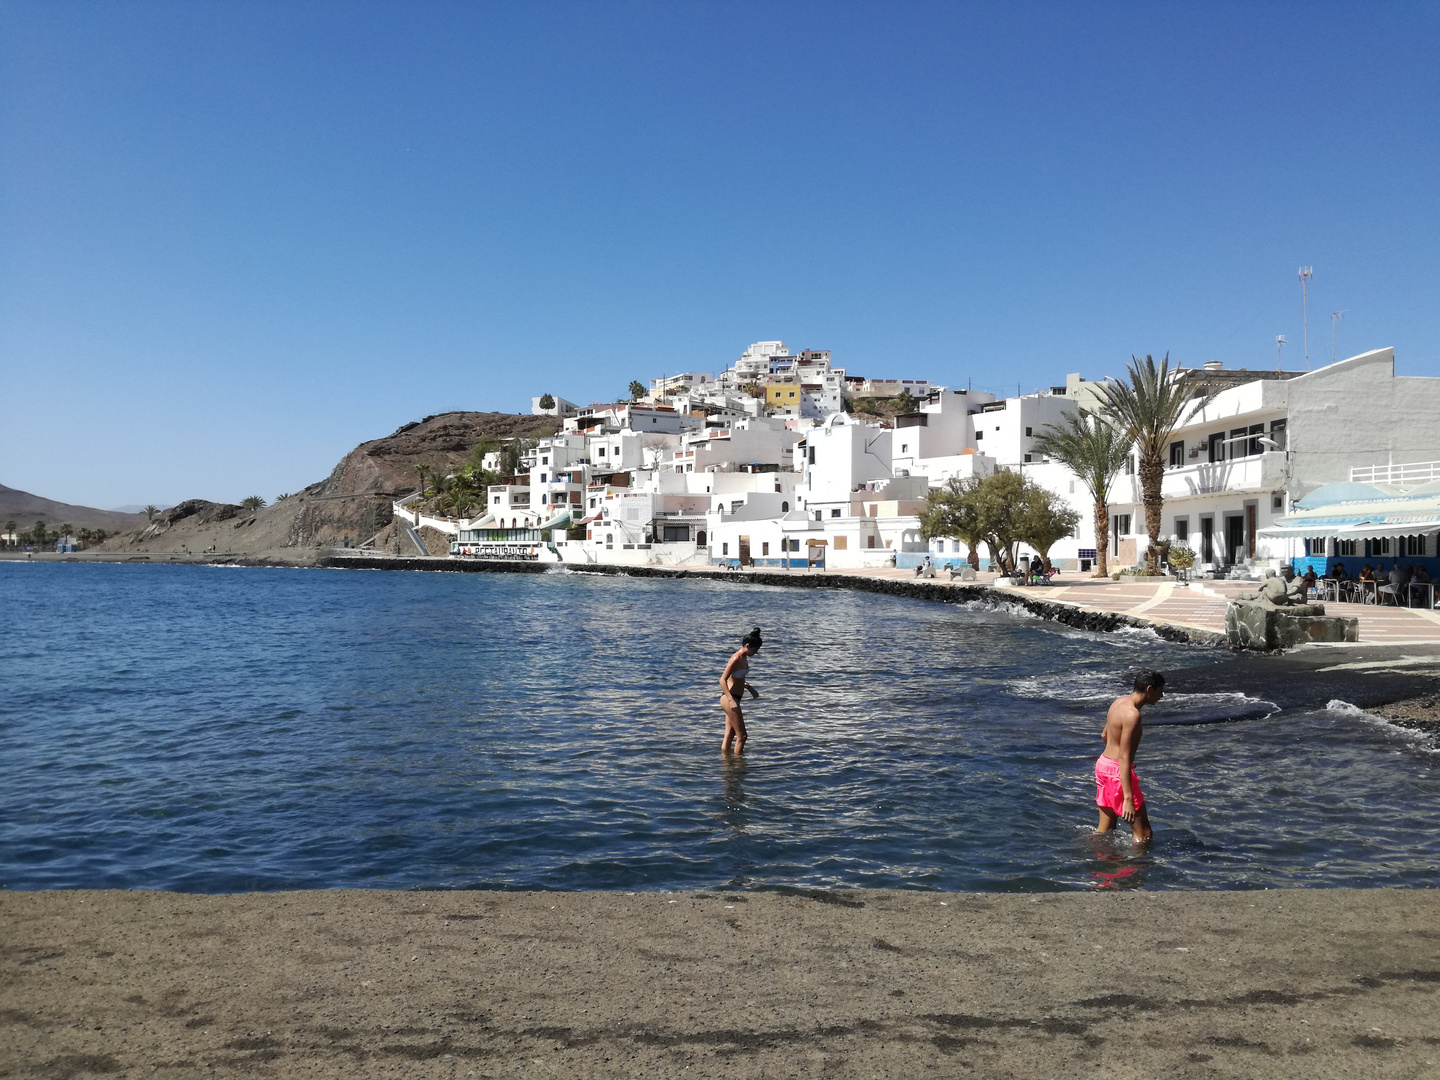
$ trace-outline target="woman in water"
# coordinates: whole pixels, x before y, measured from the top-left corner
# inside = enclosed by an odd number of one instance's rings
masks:
[[[740,704],[746,690],[756,699],[760,696],[754,686],[748,684],[749,661],[759,650],[762,644],[760,628],[756,626],[742,640],[742,647],[731,656],[720,679],[722,694],[720,701],[726,720],[726,724],[721,752],[730,752],[732,738],[735,752],[741,754],[748,736]]]

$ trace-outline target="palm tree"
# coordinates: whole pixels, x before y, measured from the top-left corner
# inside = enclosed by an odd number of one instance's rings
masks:
[[[265,507],[266,501],[261,497],[257,495],[253,495],[244,498],[240,504],[243,509],[252,511],[260,509]]]
[[[1143,361],[1133,356],[1127,371],[1128,381],[1108,380],[1095,388],[1095,395],[1107,419],[1135,443],[1139,457],[1138,467],[1149,543],[1146,553],[1147,569],[1158,574],[1159,564],[1168,546],[1160,541],[1163,478],[1169,441],[1182,421],[1212,401],[1217,391],[1197,391],[1178,366],[1170,369],[1168,353],[1158,365],[1148,353]]]
[[[8,520],[5,525],[6,537],[12,538],[6,541],[13,546],[16,542],[13,538],[16,532],[17,524],[14,520]]]
[[[414,469],[419,477],[420,487],[418,493],[423,497],[426,488],[428,479],[432,471],[431,467],[427,464],[422,462],[414,465]]]
[[[1095,577],[1108,577],[1107,550],[1109,539],[1109,494],[1113,479],[1122,467],[1132,442],[1127,435],[1101,417],[1079,410],[1066,414],[1060,424],[1048,424],[1038,435],[1035,444],[1037,450],[1067,466],[1086,486],[1093,500],[1097,563]]]
[[[159,512],[159,508],[153,505],[146,505],[143,510],[143,512],[147,518],[147,520],[152,522]]]

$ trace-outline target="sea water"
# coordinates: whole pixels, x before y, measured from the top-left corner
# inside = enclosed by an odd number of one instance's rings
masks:
[[[943,890],[1440,885],[1440,755],[1421,737],[1340,708],[1295,712],[1226,689],[1222,654],[1141,634],[1091,635],[1000,610],[838,591],[560,573],[532,575],[0,563],[0,887],[164,888],[200,892],[346,887],[654,890],[871,887]],[[1188,674],[1194,692],[1169,695],[1149,719],[1139,765],[1157,840],[1138,852],[1125,833],[1094,836],[1093,769],[1105,707],[1140,666]],[[722,757],[718,676],[742,634],[758,623],[767,642],[751,668],[761,699],[745,703],[751,742],[743,759]]]

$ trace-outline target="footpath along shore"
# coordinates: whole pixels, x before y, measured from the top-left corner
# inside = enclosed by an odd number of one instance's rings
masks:
[[[320,891],[219,896],[107,891],[0,893],[3,972],[0,994],[0,1075],[23,1077],[717,1077],[1264,1077],[1434,1077],[1440,1066],[1440,894],[1433,890],[1313,890],[1236,892],[953,894],[877,891],[676,894]]]

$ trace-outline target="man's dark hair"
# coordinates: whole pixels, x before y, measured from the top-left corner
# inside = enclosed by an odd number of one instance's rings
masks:
[[[1134,678],[1133,687],[1136,692],[1143,692],[1152,687],[1157,687],[1163,690],[1165,683],[1165,677],[1158,671],[1148,669],[1139,671]]]

